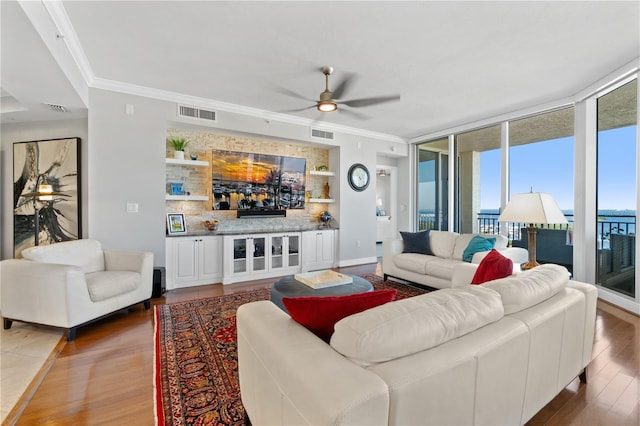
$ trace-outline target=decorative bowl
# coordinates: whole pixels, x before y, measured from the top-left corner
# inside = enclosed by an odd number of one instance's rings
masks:
[[[210,231],[214,231],[218,229],[219,225],[219,221],[214,219],[215,220],[210,221],[208,220],[204,221],[204,224],[206,228]]]

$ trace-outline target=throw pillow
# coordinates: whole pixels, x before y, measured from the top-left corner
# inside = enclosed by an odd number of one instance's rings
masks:
[[[476,252],[489,251],[493,249],[497,238],[486,238],[479,235],[475,235],[471,240],[467,246],[463,253],[463,260],[467,262],[471,262],[473,257]]]
[[[513,264],[512,260],[500,254],[498,250],[492,249],[488,255],[483,258],[478,267],[470,284],[481,284],[485,282],[507,277],[511,275],[513,271]]]
[[[376,291],[340,296],[283,298],[283,302],[290,316],[296,321],[328,343],[334,331],[335,323],[348,316],[394,300],[397,290],[391,289],[385,289]]]
[[[430,248],[429,234],[429,230],[424,231],[416,232],[415,233],[409,232],[400,232],[404,244],[403,253],[416,253],[429,255],[433,254]]]

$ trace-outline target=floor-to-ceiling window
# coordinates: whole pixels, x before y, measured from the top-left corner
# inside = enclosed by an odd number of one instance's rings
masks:
[[[573,271],[573,278],[600,285],[600,297],[640,314],[640,282],[637,278],[636,210],[638,205],[637,165],[639,160],[637,128],[638,114],[637,77],[630,77],[631,69],[623,81],[594,83],[590,93],[577,95],[574,105],[532,114],[523,114],[494,125],[485,122],[477,128],[462,126],[453,130],[445,137],[440,133],[431,141],[419,144],[417,148],[432,151],[418,156],[420,162],[425,162],[420,186],[432,190],[419,192],[420,210],[429,202],[432,210],[439,199],[437,187],[443,183],[436,169],[444,153],[455,155],[455,182],[448,183],[453,195],[454,230],[461,232],[490,232],[506,234],[513,241],[520,238],[521,224],[503,224],[497,222],[497,209],[507,203],[512,194],[531,191],[551,193],[569,222],[554,233],[554,229],[543,229],[551,241],[546,241],[538,234],[537,259],[562,264]],[[438,228],[435,213],[432,228]],[[597,105],[597,130],[593,118],[596,112]],[[600,88],[612,84],[606,93]]]
[[[636,223],[637,189],[636,185],[637,131],[637,80],[633,80],[598,98],[597,105],[597,234],[596,248],[597,284],[628,297],[635,298],[636,294]]]
[[[543,192],[551,195],[567,218],[569,225],[538,225],[539,229],[536,248],[537,260],[541,263],[554,263],[563,265],[572,271],[573,265],[573,226],[574,188],[573,182],[574,170],[574,108],[570,107],[511,121],[509,127],[509,200],[515,193],[536,192]],[[519,240],[518,245],[527,247],[527,236],[521,229],[527,224],[513,224],[509,234],[511,238]]]
[[[418,148],[418,173],[417,204],[418,208],[417,225],[417,230],[435,229],[448,230],[448,206],[447,202],[448,196],[448,140],[444,139],[422,144]]]
[[[456,154],[459,161],[459,192],[458,197],[460,209],[460,232],[472,232],[497,233],[499,228],[498,220],[500,205],[500,179],[501,171],[500,160],[501,126],[496,125],[474,130],[456,135]]]

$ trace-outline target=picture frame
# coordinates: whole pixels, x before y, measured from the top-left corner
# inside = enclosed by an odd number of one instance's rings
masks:
[[[14,256],[20,259],[22,250],[37,245],[46,245],[82,238],[81,159],[81,140],[78,136],[66,138],[39,140],[13,143],[13,181],[14,185],[13,204]],[[39,193],[40,185],[48,185],[52,195],[47,197]]]
[[[186,234],[187,230],[184,214],[180,213],[167,213],[167,229],[169,235],[173,235]]]

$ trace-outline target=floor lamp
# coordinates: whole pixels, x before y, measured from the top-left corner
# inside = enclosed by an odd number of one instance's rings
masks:
[[[61,196],[68,197],[69,195],[59,192],[54,192],[51,184],[47,180],[45,174],[39,174],[36,180],[35,192],[26,193],[22,195],[23,197],[32,198],[34,205],[34,245],[39,246],[39,238],[40,222],[39,218],[40,212],[37,201],[53,201],[53,196]]]
[[[524,193],[514,194],[503,211],[498,218],[498,222],[507,222],[528,224],[528,262],[522,264],[521,268],[525,270],[533,268],[539,265],[536,259],[536,235],[537,231],[536,224],[546,225],[549,224],[568,224],[566,218],[553,198],[550,194],[537,192]]]

